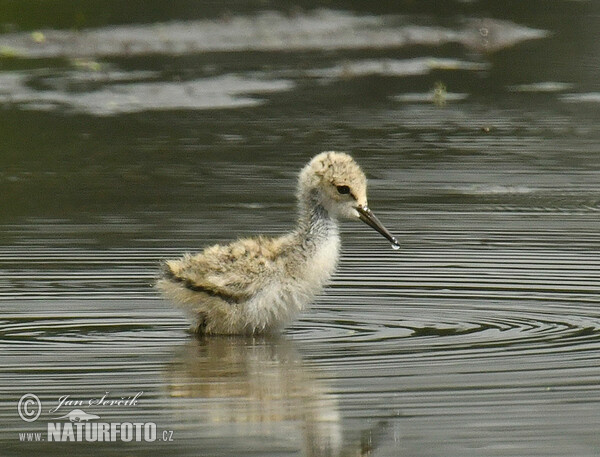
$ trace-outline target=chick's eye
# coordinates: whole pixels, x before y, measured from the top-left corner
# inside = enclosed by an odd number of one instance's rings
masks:
[[[337,187],[337,191],[341,194],[348,194],[350,193],[350,189],[349,187],[344,185],[339,185],[341,186],[335,186]]]

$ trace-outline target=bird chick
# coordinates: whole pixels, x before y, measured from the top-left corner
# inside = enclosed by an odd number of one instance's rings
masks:
[[[192,331],[205,334],[250,334],[275,332],[287,325],[321,291],[335,270],[338,261],[340,246],[338,221],[345,219],[360,219],[383,235],[395,248],[399,247],[398,242],[373,214],[367,204],[367,180],[359,166],[348,154],[330,151],[317,154],[300,172],[297,191],[299,213],[297,227],[289,234],[273,238],[260,236],[238,240],[226,245],[214,245],[197,254],[185,254],[182,258],[165,261],[157,287],[188,314],[192,321]]]

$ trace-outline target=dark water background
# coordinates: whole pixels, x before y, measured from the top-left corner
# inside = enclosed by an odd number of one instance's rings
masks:
[[[600,7],[596,1],[473,1],[327,2],[57,1],[0,1],[0,455],[347,456],[598,456],[600,449]],[[343,227],[343,255],[339,271],[325,295],[278,339],[195,339],[186,334],[186,320],[150,288],[160,259],[254,232],[280,234],[293,226],[295,175],[312,154],[329,149],[351,151],[370,177],[370,204],[404,246],[397,253],[368,228],[349,223]],[[45,431],[58,397],[88,398],[129,396],[143,390],[138,407],[82,408],[107,422],[150,421],[173,433],[173,442],[135,443],[21,443],[18,432]],[[36,393],[44,405],[41,417],[30,424],[19,419],[16,403],[24,393]]]

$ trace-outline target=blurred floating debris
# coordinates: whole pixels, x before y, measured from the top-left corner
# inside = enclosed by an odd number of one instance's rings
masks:
[[[223,139],[225,142],[238,143],[244,142],[246,139],[243,135],[233,134],[220,134],[219,137]]]
[[[562,101],[569,102],[583,102],[600,103],[600,92],[592,92],[590,93],[582,93],[566,94],[560,97]]]
[[[529,40],[545,38],[550,36],[550,32],[543,30],[530,28],[506,21],[488,18],[480,19],[466,19],[461,44],[474,50],[485,53],[493,52],[516,45],[521,42]]]
[[[492,129],[490,126],[483,126],[479,129],[484,133],[490,133]]]
[[[433,103],[437,105],[435,91],[424,93],[408,93],[397,95],[392,97],[392,99],[399,102],[408,103]],[[452,93],[446,92],[443,97],[446,102],[453,101],[451,102],[466,100],[470,95],[466,93]]]
[[[136,81],[145,82],[155,82],[147,80],[154,80],[158,78],[159,73],[152,71],[121,71],[113,69],[107,64],[97,64],[101,66],[97,71],[93,62],[84,62],[80,68],[87,71],[70,71],[63,74],[49,75],[42,78],[54,87],[65,87],[74,83],[84,83],[91,82],[102,83],[108,85],[119,82],[132,82]],[[72,61],[72,65],[79,69]]]
[[[456,59],[440,58],[427,58],[427,65],[433,70],[457,70],[478,71],[487,70],[490,66],[489,64],[485,63],[472,62],[464,61]]]
[[[85,59],[79,58],[75,58],[70,61],[71,65],[78,69],[91,71],[94,72],[100,71],[102,68],[102,64],[96,61],[92,60]]]
[[[39,31],[35,31],[31,33],[31,39],[36,43],[40,44],[45,42],[46,40],[45,34]]]
[[[17,58],[22,57],[18,52],[17,50],[8,46],[0,46],[0,58]]]
[[[47,30],[30,33],[10,33],[0,36],[0,46],[10,46],[29,58],[66,57],[86,57],[155,54],[172,54],[177,55],[210,52],[262,51],[382,49],[419,45],[437,47],[450,43],[457,43],[475,51],[490,52],[513,46],[523,41],[543,38],[549,35],[548,31],[529,28],[507,21],[492,19],[467,19],[457,28],[410,24],[405,17],[392,15],[386,16],[358,15],[347,12],[320,9],[311,12],[288,15],[275,12],[263,12],[252,16],[232,15],[221,19],[160,23],[144,25],[122,25],[93,29],[71,30]],[[480,34],[483,29],[487,31],[485,37]]]
[[[408,103],[432,103],[439,107],[443,107],[450,101],[461,101],[468,98],[470,94],[462,93],[449,93],[444,83],[439,81],[435,83],[432,91],[427,93],[410,93],[402,94],[392,97],[396,101]]]
[[[151,81],[110,84],[90,92],[74,92],[61,89],[62,85],[58,84],[56,89],[36,90],[27,83],[33,75],[25,72],[14,73],[0,73],[0,103],[9,103],[18,105],[23,109],[39,109],[40,105],[47,109],[66,109],[100,116],[156,110],[205,109],[218,109],[260,105],[265,101],[252,95],[289,91],[294,85],[290,80],[269,80],[228,75],[182,82],[159,82]]]
[[[302,72],[302,76],[319,77],[330,79],[347,79],[374,75],[383,76],[405,76],[424,75],[429,73],[434,70],[475,71],[487,70],[490,64],[484,63],[472,62],[449,58],[443,59],[427,57],[407,59],[394,59],[362,60],[345,62],[336,66],[327,68],[310,70]],[[290,75],[290,71],[285,71],[283,75]],[[298,76],[298,72],[295,72],[293,76]]]
[[[436,82],[434,86],[432,99],[434,104],[437,106],[442,107],[446,105],[448,99],[447,96],[447,90],[445,85],[441,82]]]
[[[557,82],[547,81],[549,82],[542,82],[509,86],[508,89],[513,92],[545,92],[543,93],[559,92],[572,89],[574,85],[569,83]]]

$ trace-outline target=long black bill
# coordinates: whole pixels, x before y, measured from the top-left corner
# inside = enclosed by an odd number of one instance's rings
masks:
[[[362,221],[374,229],[386,238],[392,245],[396,247],[400,247],[400,246],[397,240],[383,225],[380,221],[368,207],[364,206],[357,206],[356,209],[358,211],[360,220]]]

